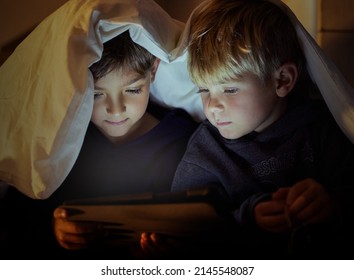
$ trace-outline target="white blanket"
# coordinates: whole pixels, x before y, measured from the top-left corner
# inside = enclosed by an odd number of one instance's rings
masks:
[[[312,79],[318,87],[324,100],[329,108],[337,123],[350,140],[354,143],[354,90],[341,73],[336,66],[323,51],[306,30],[289,7],[280,0],[266,0],[282,8],[289,17],[294,25],[307,62],[307,68]],[[186,48],[188,43],[188,39],[191,19],[198,15],[198,11],[203,8],[205,4],[209,0],[206,0],[194,9],[189,18],[184,29],[184,33],[182,34],[181,41],[175,52],[177,57],[184,57],[186,54]]]
[[[100,58],[103,43],[128,29],[133,40],[161,59],[161,63],[156,78],[151,89],[152,99],[167,107],[180,107],[186,109],[197,121],[204,118],[200,99],[196,93],[196,88],[189,79],[186,63],[186,49],[188,38],[189,20],[186,25],[173,19],[152,0],[70,0],[42,22],[18,47],[0,69],[0,180],[15,187],[29,197],[43,199],[49,197],[60,185],[70,171],[79,153],[90,118],[93,104],[93,80],[88,67]],[[277,0],[269,0],[282,7],[290,16],[296,28],[306,56],[311,77],[315,81],[338,124],[350,139],[354,142],[354,92],[331,61],[326,56],[296,18],[289,8]],[[203,3],[193,11],[195,16]]]
[[[196,89],[190,80],[186,68],[186,63],[182,60],[170,61],[170,55],[177,46],[184,24],[173,19],[152,0],[73,0],[66,3],[42,22],[18,47],[0,68],[0,180],[14,186],[28,196],[35,198],[47,198],[58,188],[70,171],[79,153],[90,118],[93,105],[93,80],[88,67],[101,57],[103,43],[128,29],[133,40],[161,59],[160,67],[152,87],[152,99],[167,107],[180,107],[185,109],[197,120],[201,120],[203,116],[200,99],[195,93]]]

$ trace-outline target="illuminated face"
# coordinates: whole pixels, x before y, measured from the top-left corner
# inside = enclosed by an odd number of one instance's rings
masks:
[[[145,77],[131,70],[127,71],[123,69],[119,69],[108,74],[95,82],[94,97],[94,106],[91,120],[102,133],[114,144],[133,137],[143,130],[144,119],[146,115],[146,111],[149,99],[150,85],[154,77],[153,73],[149,72]]]
[[[278,96],[274,84],[266,86],[257,78],[247,74],[242,80],[233,80],[227,83],[221,84],[210,84],[199,88],[199,90],[202,100],[205,115],[214,127],[215,126],[223,137],[229,139],[236,139],[245,135],[253,131],[260,132],[266,128],[279,118],[284,111],[286,106],[285,99]]]

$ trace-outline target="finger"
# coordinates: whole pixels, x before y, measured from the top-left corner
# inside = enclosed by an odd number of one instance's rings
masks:
[[[307,190],[303,192],[298,196],[295,198],[291,204],[287,204],[287,205],[289,212],[290,215],[295,216],[308,207],[312,204],[316,198],[316,192],[311,189],[307,189]]]
[[[69,249],[74,248],[85,248],[89,245],[88,244],[94,241],[96,236],[93,234],[84,234],[86,235],[78,234],[73,234],[65,232],[58,232],[56,236],[57,239],[60,244],[64,244],[66,246],[62,246]]]
[[[255,219],[258,226],[267,231],[274,232],[282,232],[290,230],[289,224],[287,218],[285,214],[285,206],[283,202],[278,201],[274,201],[270,201],[259,203],[255,208]]]
[[[319,187],[318,183],[312,179],[305,179],[303,180],[298,182],[291,187],[288,194],[287,199],[287,205],[292,205],[298,197],[302,196],[303,194],[306,198],[307,197],[313,196],[314,193],[315,195],[315,190]]]
[[[278,214],[280,215],[274,215],[265,217],[261,219],[260,224],[262,228],[268,231],[273,232],[284,232],[289,230],[289,226],[286,218],[285,215],[284,215]]]
[[[66,241],[58,240],[59,245],[64,248],[70,250],[81,250],[87,248],[87,244],[83,244],[71,243]]]
[[[96,224],[77,223],[68,221],[65,219],[55,219],[54,224],[54,230],[55,234],[60,233],[64,233],[76,235],[91,235],[95,234],[95,235],[100,233],[100,231]]]
[[[141,233],[141,235],[140,240],[146,242],[147,242],[147,241],[149,238],[149,234],[146,232],[145,232]]]
[[[273,215],[284,212],[284,208],[285,204],[283,202],[275,200],[274,202],[273,200],[271,201],[260,202],[260,203],[256,205],[255,210],[259,216],[266,216]]]
[[[275,200],[284,200],[282,201],[286,200],[288,193],[290,188],[281,188],[279,189],[272,194],[272,199]]]
[[[154,245],[153,244],[152,241],[150,237],[150,234],[146,232],[143,232],[141,235],[140,242],[141,248],[146,251],[149,251],[149,248]]]
[[[300,184],[296,184],[289,190],[288,195],[286,200],[286,204],[289,206],[293,204],[303,193],[307,191],[307,186]]]
[[[326,199],[326,196],[325,198],[314,200],[305,207],[295,215],[295,218],[300,221],[305,222],[312,223],[317,222],[321,222],[330,217],[333,212],[333,210],[330,199]]]
[[[287,206],[290,214],[296,215],[299,212],[305,207],[318,197],[317,193],[320,191],[321,187],[318,183],[311,179],[305,179],[295,184],[290,190],[287,199]]]
[[[152,240],[151,235],[150,233],[142,233],[140,241],[140,245],[144,253],[151,255],[156,255],[158,254],[158,250],[154,241]]]
[[[161,251],[165,251],[173,249],[177,247],[178,243],[177,239],[166,236],[159,234],[155,233],[151,233],[151,238],[154,243]]]
[[[67,231],[72,233],[75,234],[91,234],[99,232],[100,228],[98,224],[92,223],[86,223],[70,222],[66,221],[67,225]]]
[[[60,208],[56,208],[54,211],[53,215],[55,219],[63,219],[67,218],[67,213],[66,209]]]

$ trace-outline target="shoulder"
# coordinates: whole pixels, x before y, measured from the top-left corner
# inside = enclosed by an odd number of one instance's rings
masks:
[[[300,103],[289,104],[286,114],[279,120],[275,126],[276,129],[280,130],[281,135],[285,135],[287,133],[293,133],[299,131],[307,131],[327,126],[327,125],[332,124],[333,126],[333,118],[326,104],[323,100],[316,100],[308,99]]]
[[[340,130],[340,128],[337,123],[330,110],[326,104],[325,101],[321,100],[317,100],[309,102],[308,109],[309,113],[313,115],[313,122],[315,126],[316,127],[320,129],[331,129]]]
[[[341,128],[338,124],[327,105],[323,102],[316,104],[318,112],[318,116],[314,124],[314,134],[321,139],[321,142],[327,141],[331,141],[341,143],[345,145],[353,146],[350,140],[345,134]]]
[[[202,151],[202,153],[207,154],[212,153],[218,151],[220,147],[224,145],[223,139],[215,127],[212,126],[208,120],[203,120],[199,125],[191,137],[189,142],[188,149],[190,151]]]

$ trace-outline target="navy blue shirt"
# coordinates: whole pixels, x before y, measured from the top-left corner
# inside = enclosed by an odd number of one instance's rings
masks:
[[[0,205],[7,218],[6,223],[9,227],[9,233],[7,237],[1,244],[0,257],[19,259],[31,259],[35,256],[41,259],[54,258],[105,258],[130,258],[126,251],[114,249],[109,253],[106,248],[95,248],[90,251],[81,250],[78,252],[64,249],[59,246],[52,231],[53,210],[67,200],[94,197],[111,196],[136,193],[170,191],[173,177],[177,166],[185,151],[189,139],[198,125],[184,110],[176,109],[171,111],[150,106],[148,110],[161,121],[144,135],[123,145],[115,146],[90,122],[83,144],[76,162],[71,171],[63,183],[47,200],[34,200],[26,197],[13,188],[9,192]]]
[[[61,197],[60,200],[90,197],[96,197],[147,192],[155,192],[170,191],[173,177],[176,169],[185,151],[188,140],[196,128],[196,124],[187,113],[180,109],[176,109],[166,113],[157,125],[141,137],[122,145],[116,146],[112,144],[91,122],[88,128],[83,145],[75,165],[66,179],[56,192],[52,195],[53,199],[57,196]]]
[[[337,199],[342,209],[341,215],[334,219],[333,228],[338,228],[340,220],[352,221],[354,189],[354,146],[342,132],[323,102],[308,102],[289,108],[285,115],[265,130],[259,133],[253,132],[238,139],[229,140],[222,137],[217,130],[207,120],[202,123],[191,138],[185,154],[177,169],[172,186],[172,191],[178,191],[205,186],[214,186],[231,206],[230,214],[243,229],[256,234],[261,233],[255,223],[253,213],[255,205],[262,200],[267,199],[271,193],[282,187],[288,187],[306,178],[312,178],[324,186],[329,193]],[[281,241],[279,235],[274,235],[275,241],[271,244],[271,248]],[[328,241],[322,250],[328,249]],[[256,243],[253,237],[250,243]],[[325,230],[320,235],[324,236]]]

